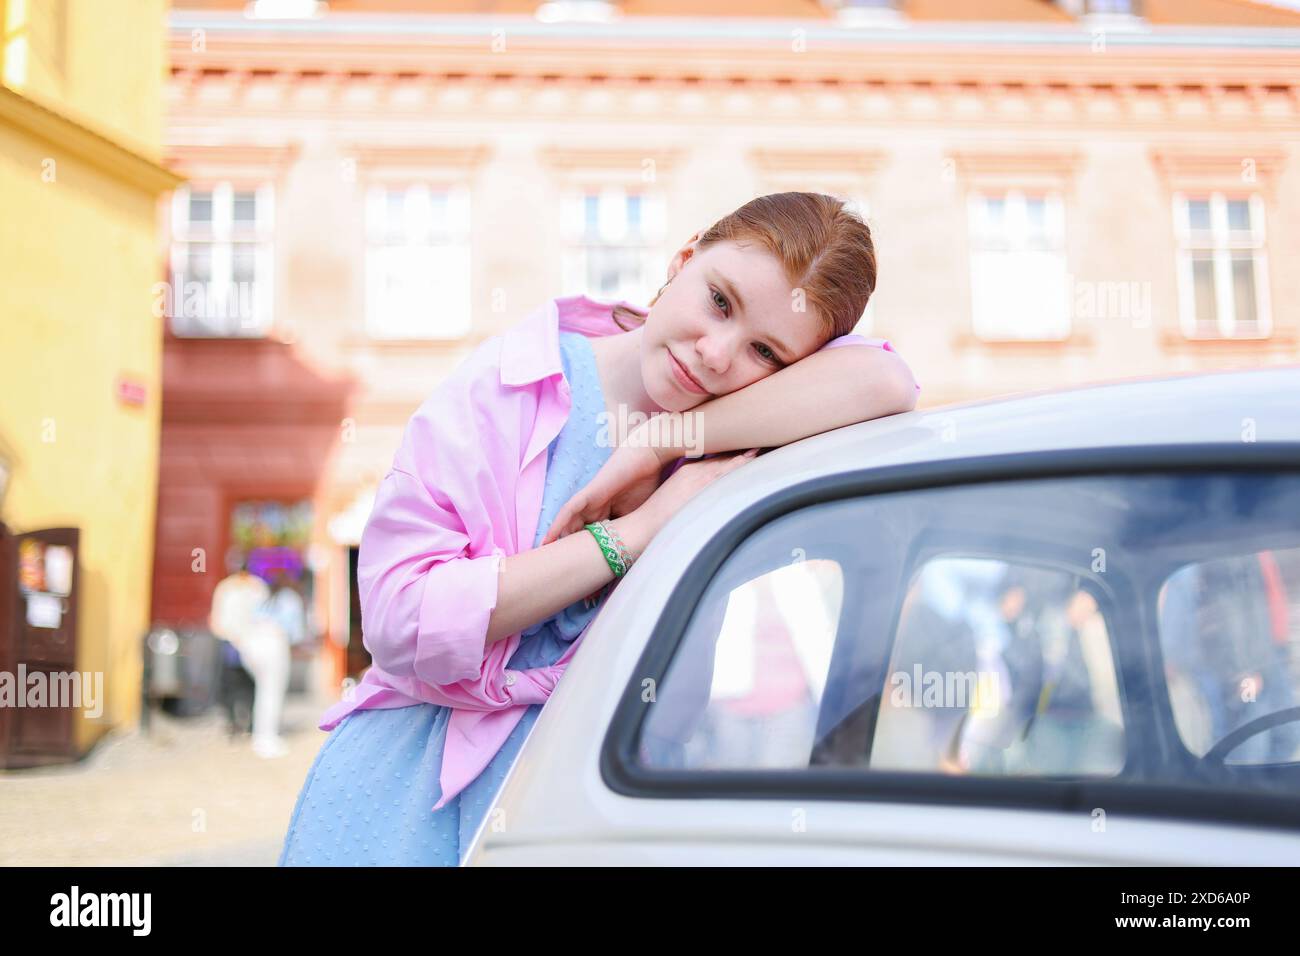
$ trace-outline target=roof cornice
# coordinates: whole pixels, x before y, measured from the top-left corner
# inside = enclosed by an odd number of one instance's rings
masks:
[[[173,189],[185,179],[135,149],[113,139],[29,96],[0,85],[0,122],[11,125],[65,153],[69,154],[119,181],[154,195]]]

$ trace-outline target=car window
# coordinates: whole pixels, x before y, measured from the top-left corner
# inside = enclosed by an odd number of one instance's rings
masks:
[[[1300,476],[1288,471],[1181,471],[996,481],[840,498],[778,513],[738,540],[706,579],[660,675],[640,678],[644,707],[635,732],[637,763],[646,770],[780,770],[814,776],[824,768],[932,774],[937,778],[1092,779],[1300,794],[1300,709],[1288,715],[1300,688]],[[1249,736],[1235,743],[1228,736],[1245,726]],[[1266,714],[1275,723],[1263,729],[1253,720]]]
[[[1261,721],[1300,704],[1300,663],[1297,659],[1296,629],[1300,626],[1300,548],[1260,551],[1186,564],[1165,579],[1158,598],[1160,640],[1178,732],[1187,748],[1200,757],[1251,721]],[[1300,760],[1300,721],[1275,724],[1233,746],[1225,745],[1225,762],[1231,765],[1262,764]]]
[[[696,711],[683,692],[707,699],[706,706],[678,751],[651,736],[645,746],[669,765],[705,768],[773,768],[806,766],[813,742],[842,603],[843,579],[839,564],[831,560],[807,560],[794,548],[791,563],[737,584],[710,616],[717,620],[709,639],[691,645],[711,657],[695,672],[697,680],[675,682],[667,700],[670,706],[659,710],[666,719],[656,730],[670,733],[674,714],[687,715]],[[699,679],[708,671],[708,686]]]
[[[924,563],[905,596],[868,762],[875,769],[938,771],[949,773],[1115,775],[1124,764],[1124,735],[1117,680],[1105,617],[1077,574],[998,559],[946,557]]]

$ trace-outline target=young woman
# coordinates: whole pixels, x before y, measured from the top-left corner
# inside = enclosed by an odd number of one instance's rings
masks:
[[[279,865],[458,865],[525,738],[609,591],[665,523],[704,487],[766,447],[915,407],[918,384],[887,342],[850,334],[876,285],[876,257],[868,227],[833,196],[794,191],[756,198],[693,237],[673,256],[666,281],[646,311],[578,296],[549,301],[512,330],[484,341],[412,416],[362,536],[358,570],[364,638],[374,663],[319,725],[330,733],[310,769],[293,812]]]

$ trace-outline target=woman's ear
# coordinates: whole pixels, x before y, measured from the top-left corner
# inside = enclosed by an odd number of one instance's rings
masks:
[[[691,256],[695,254],[699,239],[703,231],[698,229],[674,255],[669,264],[668,273],[668,282],[672,280]]]

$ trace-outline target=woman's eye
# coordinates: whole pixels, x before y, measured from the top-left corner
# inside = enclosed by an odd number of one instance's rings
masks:
[[[767,346],[761,343],[755,343],[755,350],[760,356],[765,361],[778,366],[781,364],[780,358]],[[711,299],[713,303],[724,315],[729,314],[729,303],[725,296],[717,290],[710,287]]]

